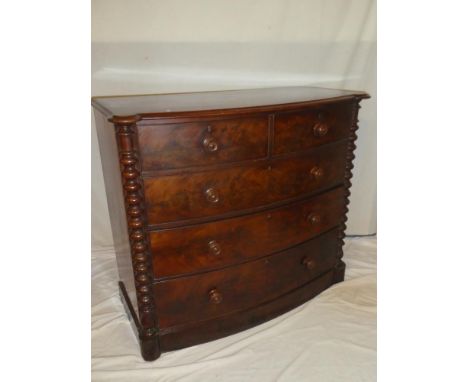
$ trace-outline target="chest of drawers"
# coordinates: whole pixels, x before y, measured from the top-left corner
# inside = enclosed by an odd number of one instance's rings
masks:
[[[275,317],[305,302],[333,284],[343,280],[345,267],[341,259],[360,100],[368,97],[367,93],[306,87],[290,87],[231,91],[92,98],[119,274],[121,296],[139,340],[144,360],[154,360],[163,352],[189,346],[229,335]]]

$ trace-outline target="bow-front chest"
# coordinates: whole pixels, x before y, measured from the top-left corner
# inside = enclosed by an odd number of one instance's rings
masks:
[[[273,318],[305,302],[333,284],[343,280],[345,265],[341,260],[353,156],[355,145],[359,103],[367,94],[360,92],[301,87],[93,98],[98,136],[123,300],[140,341],[143,357],[147,360],[157,359],[161,352],[189,346],[231,334]]]

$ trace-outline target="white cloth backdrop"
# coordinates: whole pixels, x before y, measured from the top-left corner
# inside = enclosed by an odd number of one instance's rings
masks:
[[[376,231],[376,2],[371,0],[196,0],[92,0],[92,95],[136,94],[263,87],[287,85],[314,85],[327,87],[366,90],[373,98],[362,103],[347,234],[372,234]],[[92,137],[92,244],[94,249],[109,248],[112,242],[98,147],[93,126]]]

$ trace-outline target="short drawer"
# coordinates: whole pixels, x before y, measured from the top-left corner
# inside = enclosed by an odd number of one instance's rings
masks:
[[[277,155],[285,153],[310,149],[321,145],[342,139],[347,137],[352,124],[353,110],[353,104],[349,102],[342,102],[300,111],[278,113],[275,118],[273,154]]]
[[[205,320],[256,306],[264,302],[273,300],[290,291],[303,285],[330,269],[335,265],[338,246],[337,231],[331,231],[312,240],[285,251],[257,260],[229,268],[186,277],[157,282],[154,287],[159,323],[162,328],[173,326],[189,322]]]
[[[149,225],[169,222],[182,221],[210,216],[215,216],[272,204],[276,202],[310,194],[341,184],[344,178],[347,142],[341,141],[334,145],[330,145],[316,150],[309,155],[290,159],[280,159],[253,164],[249,166],[236,166],[227,169],[153,177],[144,179],[144,185],[148,219]]]
[[[138,127],[138,139],[143,171],[170,169],[240,161],[265,157],[268,149],[268,115],[202,122],[156,125],[142,125]]]
[[[150,232],[150,239],[153,256],[153,269],[157,278],[168,277],[194,273],[232,265],[277,252],[306,241],[338,225],[343,214],[344,188],[338,188],[315,197],[309,200],[255,214],[208,223],[179,228]]]

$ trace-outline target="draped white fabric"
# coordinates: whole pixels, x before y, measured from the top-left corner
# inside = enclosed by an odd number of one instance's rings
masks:
[[[203,0],[193,1],[171,0],[92,0],[92,95],[135,94],[279,86],[284,85],[307,85],[364,90],[371,94],[372,99],[363,101],[361,112],[347,234],[369,234],[376,231],[376,2],[371,0]],[[92,134],[92,241],[94,249],[109,248],[112,244],[99,152],[94,128]]]
[[[376,381],[376,237],[365,238],[347,238],[344,250],[344,259],[348,266],[345,281],[332,287],[305,304],[273,320],[243,332],[215,341],[176,351],[165,353],[155,362],[146,362],[141,359],[138,345],[122,306],[116,286],[118,278],[112,251],[100,251],[93,254],[92,297],[92,366],[93,381],[133,382],[170,381],[216,382],[220,381],[259,382],[281,381],[307,382],[312,381],[329,382]]]

